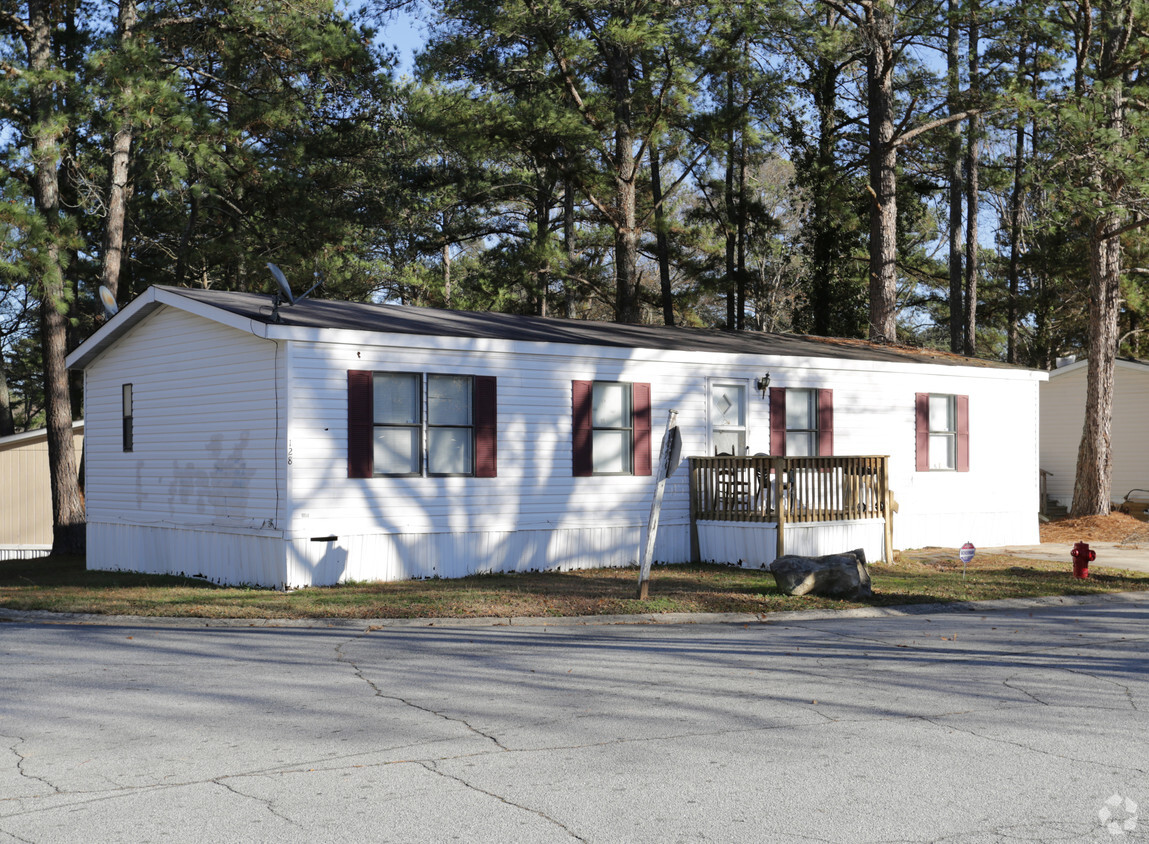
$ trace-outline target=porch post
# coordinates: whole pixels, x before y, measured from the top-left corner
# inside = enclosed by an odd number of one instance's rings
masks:
[[[689,526],[690,548],[690,559],[692,563],[701,563],[701,558],[697,521],[698,515],[698,494],[697,487],[699,479],[698,475],[701,470],[696,466],[693,458],[688,458],[689,466],[689,481],[690,515]]]
[[[784,531],[786,504],[786,493],[784,487],[784,471],[786,463],[785,458],[775,458],[771,463],[775,478],[776,551],[776,558],[785,555]]]

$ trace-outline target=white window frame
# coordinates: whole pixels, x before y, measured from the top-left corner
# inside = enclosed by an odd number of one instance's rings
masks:
[[[634,446],[634,411],[633,386],[632,382],[594,380],[591,389],[591,458],[592,474],[596,476],[629,476],[634,474],[635,461]],[[627,424],[620,426],[596,425],[595,420],[595,393],[600,386],[620,386],[624,402],[622,420]],[[594,446],[598,440],[597,434],[601,431],[608,434],[623,435],[625,447],[621,452],[626,464],[621,471],[605,471],[597,468],[597,455],[601,451]]]
[[[927,397],[927,456],[929,471],[957,471],[957,441],[958,437],[957,396],[953,394],[929,393]],[[933,403],[935,399],[946,399],[946,413],[948,428],[934,428]],[[934,442],[945,440],[945,465],[934,465]]]
[[[393,423],[379,422],[372,407],[372,422],[375,432],[382,428],[411,430],[417,432],[416,446],[418,469],[412,472],[389,472],[379,471],[380,460],[376,457],[372,460],[375,477],[474,477],[476,473],[476,440],[474,414],[475,392],[474,376],[455,373],[434,373],[391,370],[372,370],[372,395],[376,396],[378,389],[378,376],[406,376],[414,379],[417,386],[415,405],[417,421],[412,423]],[[436,378],[464,378],[468,383],[468,424],[438,424],[431,421],[430,392],[430,380]],[[466,452],[469,457],[469,469],[463,472],[431,472],[431,451],[432,432],[445,430],[465,431],[470,440]],[[372,438],[374,449],[375,439],[374,434]]]
[[[817,389],[811,388],[795,387],[797,388],[786,388],[786,417],[785,422],[786,456],[819,456],[819,440],[820,436],[819,421],[819,394]],[[806,408],[809,420],[813,427],[799,428],[790,428],[790,414],[796,403],[795,399],[799,393],[806,394]],[[791,435],[803,437],[807,442],[807,452],[801,455],[791,448]]]

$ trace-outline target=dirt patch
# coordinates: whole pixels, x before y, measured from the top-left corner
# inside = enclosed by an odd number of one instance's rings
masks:
[[[1071,543],[1079,541],[1094,542],[1111,542],[1128,545],[1149,543],[1149,523],[1140,521],[1126,514],[1112,513],[1106,516],[1091,516],[1061,519],[1040,525],[1040,538],[1043,543]]]

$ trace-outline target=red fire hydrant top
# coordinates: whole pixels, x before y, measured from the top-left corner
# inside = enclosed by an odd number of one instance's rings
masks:
[[[1073,576],[1082,579],[1088,578],[1088,563],[1096,559],[1096,555],[1095,551],[1091,550],[1086,542],[1078,541],[1070,552],[1073,559]]]

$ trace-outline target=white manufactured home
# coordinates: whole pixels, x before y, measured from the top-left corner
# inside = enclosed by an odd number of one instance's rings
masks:
[[[1053,501],[1066,507],[1072,504],[1077,458],[1084,425],[1088,360],[1082,359],[1054,369],[1040,389],[1040,465],[1047,473],[1047,494]],[[1149,439],[1146,435],[1146,422],[1149,418],[1149,362],[1131,359],[1119,359],[1115,362],[1111,438],[1113,465],[1111,489],[1113,499],[1119,503],[1133,489],[1149,490]]]
[[[964,358],[842,340],[603,323],[314,300],[274,308],[270,296],[155,286],[133,301],[70,356],[68,365],[85,373],[88,568],[198,574],[216,581],[284,587],[503,571],[628,565],[638,558],[669,410],[675,410],[684,455],[737,455],[744,467],[712,470],[705,489],[691,489],[703,470],[676,472],[666,488],[654,557],[666,563],[701,558],[762,566],[775,555],[773,512],[791,512],[793,550],[825,553],[863,546],[871,558],[887,557],[891,546],[1031,543],[1038,539],[1038,387],[1044,373]],[[844,482],[850,505],[837,504],[833,522],[818,503],[798,519],[803,491]],[[722,472],[751,523],[723,522]],[[882,496],[873,494],[876,466],[882,473]],[[799,463],[814,486],[798,484]],[[757,467],[758,487],[745,467]]]

